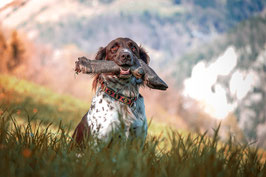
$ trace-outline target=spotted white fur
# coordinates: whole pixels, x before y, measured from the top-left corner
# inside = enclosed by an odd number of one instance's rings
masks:
[[[118,101],[111,97],[101,90],[101,88],[99,87],[92,101],[91,106],[87,114],[87,122],[90,130],[90,134],[104,141],[110,140],[110,136],[117,131],[121,131],[122,123],[123,125],[124,134],[127,138],[134,137],[139,137],[144,140],[146,139],[147,131],[147,121],[145,113],[144,99],[138,92],[138,85],[137,80],[134,76],[128,79],[120,80],[117,76],[113,75],[114,76],[103,76],[103,80],[104,80],[107,86],[111,88],[117,92],[129,97],[138,97],[138,98],[132,107]]]

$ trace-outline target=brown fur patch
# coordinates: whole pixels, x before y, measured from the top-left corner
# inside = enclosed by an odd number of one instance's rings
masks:
[[[76,128],[72,136],[72,137],[76,142],[78,145],[82,145],[82,143],[85,137],[89,136],[90,135],[90,131],[87,121],[87,114],[89,113],[86,113],[83,117],[82,119]]]

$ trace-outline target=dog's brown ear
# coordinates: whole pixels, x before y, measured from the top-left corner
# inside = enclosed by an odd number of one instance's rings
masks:
[[[140,46],[139,49],[139,53],[140,59],[141,59],[147,64],[149,64],[150,60],[150,58],[144,48]]]
[[[95,60],[105,60],[106,56],[106,47],[100,47],[95,57]],[[92,90],[96,91],[97,86],[99,82],[100,76],[99,78],[100,74],[96,74],[94,77],[92,85]]]
[[[95,57],[95,60],[104,60],[106,56],[106,47],[101,47],[98,51]]]

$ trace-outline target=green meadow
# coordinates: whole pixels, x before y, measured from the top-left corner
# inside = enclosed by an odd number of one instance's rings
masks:
[[[214,134],[211,138],[205,134],[192,134],[175,130],[170,128],[166,125],[162,125],[154,120],[150,123],[148,136],[144,145],[137,141],[129,141],[122,139],[116,139],[111,143],[107,144],[99,142],[91,137],[86,140],[86,146],[81,147],[73,143],[71,136],[75,126],[89,107],[89,104],[76,98],[66,95],[57,94],[48,89],[24,80],[20,80],[12,76],[4,75],[0,75],[0,176],[6,177],[11,176],[35,176],[52,176],[61,177],[76,176],[80,177],[85,176],[134,176],[138,177],[145,176],[173,176],[188,177],[192,176],[203,177],[246,177],[266,177],[266,172],[265,153],[257,148],[246,145],[242,145],[238,144],[231,139],[226,142],[221,142],[218,135],[219,127],[214,127]]]

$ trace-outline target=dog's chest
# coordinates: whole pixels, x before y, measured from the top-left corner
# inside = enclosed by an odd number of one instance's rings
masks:
[[[147,130],[147,122],[145,112],[144,101],[142,97],[139,97],[135,103],[134,106],[130,107],[110,97],[100,90],[98,90],[95,96],[92,101],[91,106],[88,112],[87,117],[88,124],[90,128],[91,133],[98,138],[104,140],[108,140],[109,136],[117,131],[121,131],[122,126],[125,134],[128,137],[132,136],[146,138]]]

